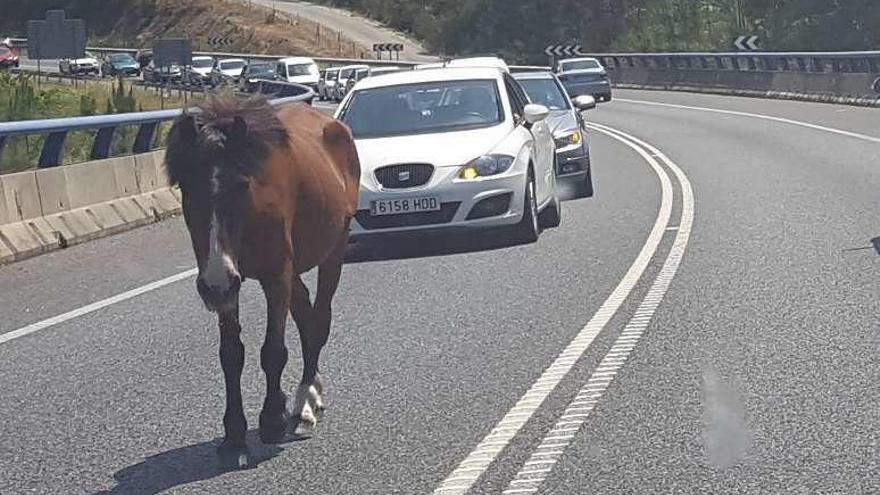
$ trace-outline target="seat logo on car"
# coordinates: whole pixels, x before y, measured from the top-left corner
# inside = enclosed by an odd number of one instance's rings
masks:
[[[402,171],[398,173],[398,178],[400,182],[405,182],[409,181],[411,176],[410,171]]]

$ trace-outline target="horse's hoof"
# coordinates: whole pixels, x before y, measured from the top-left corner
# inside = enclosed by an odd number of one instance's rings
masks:
[[[241,470],[251,468],[251,459],[250,454],[246,445],[225,441],[217,448],[218,458],[221,468],[225,470]]]
[[[260,439],[263,444],[277,444],[284,443],[287,433],[287,427],[291,417],[287,412],[282,415],[277,416],[273,419],[268,419],[268,417],[261,414],[260,421],[259,435]]]
[[[305,438],[309,438],[314,435],[316,428],[316,421],[308,421],[298,417],[295,421],[294,433],[295,437],[302,439]]]

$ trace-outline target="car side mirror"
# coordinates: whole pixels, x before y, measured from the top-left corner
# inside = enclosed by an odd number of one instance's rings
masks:
[[[532,125],[546,119],[550,111],[546,106],[537,104],[529,104],[524,107],[524,119],[527,124]]]
[[[573,99],[573,103],[576,108],[580,111],[585,111],[595,109],[597,105],[596,99],[590,95],[579,95]]]

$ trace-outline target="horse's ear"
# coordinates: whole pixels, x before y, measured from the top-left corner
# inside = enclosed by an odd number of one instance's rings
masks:
[[[191,143],[196,141],[198,133],[194,117],[185,111],[175,122],[174,127],[177,131],[180,141],[187,143]]]
[[[246,121],[240,116],[235,116],[232,123],[227,135],[227,139],[234,141],[240,141],[244,140],[247,136],[248,132],[248,127]]]

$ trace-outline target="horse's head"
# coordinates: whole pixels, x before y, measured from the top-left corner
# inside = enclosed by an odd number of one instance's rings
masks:
[[[197,281],[198,292],[209,310],[218,312],[235,306],[242,280],[239,259],[246,223],[250,214],[253,177],[258,174],[272,144],[287,145],[287,133],[264,98],[239,99],[225,95],[210,97],[194,111],[188,111],[176,120],[169,135],[166,162],[171,182],[180,186],[185,220],[189,231],[199,270]]]

